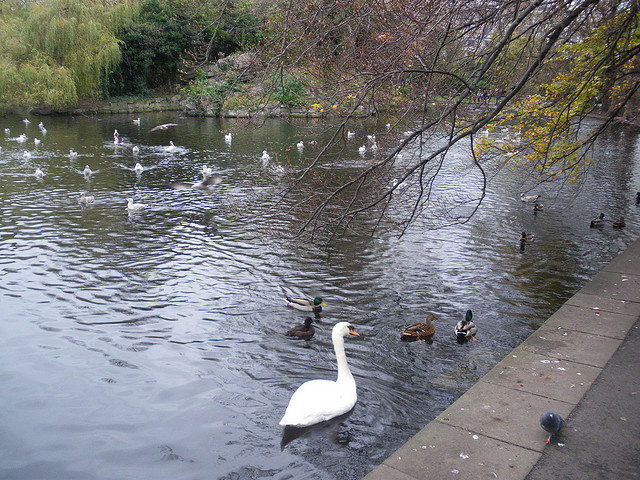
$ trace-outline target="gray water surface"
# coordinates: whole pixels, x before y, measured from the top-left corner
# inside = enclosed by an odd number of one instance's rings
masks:
[[[287,238],[291,216],[305,214],[303,205],[272,209],[271,199],[316,152],[327,135],[323,124],[269,120],[258,130],[233,121],[148,114],[135,126],[131,116],[30,118],[28,126],[16,117],[0,118],[0,393],[0,479],[255,479],[358,479],[372,469],[470,387],[638,235],[640,209],[633,200],[640,187],[640,155],[637,134],[615,130],[597,146],[588,176],[575,184],[537,186],[546,210],[536,215],[519,198],[520,192],[533,187],[522,168],[489,169],[488,195],[469,223],[431,231],[435,219],[428,210],[402,237],[390,233],[350,236],[323,247]],[[347,357],[358,386],[359,401],[350,415],[306,431],[286,444],[279,422],[292,392],[306,379],[336,377],[330,334],[334,322],[352,321],[362,336],[346,341]],[[434,185],[435,211],[450,197],[479,194],[480,177],[463,149],[455,150]],[[383,149],[398,141],[365,121],[350,127],[358,133],[324,160],[319,172],[349,175],[375,160],[357,150],[375,130]],[[328,306],[322,313],[315,337],[308,343],[289,340],[283,333],[305,315],[286,309],[285,295],[323,296]],[[441,318],[432,342],[400,342],[401,328],[422,319],[429,311]],[[204,164],[224,179],[213,194],[171,189],[172,182],[197,180]],[[472,308],[480,342],[459,344],[453,339],[453,325]],[[589,220],[601,212],[626,219],[626,229],[589,229]],[[536,233],[536,241],[521,253],[517,243],[522,230]],[[128,196],[150,207],[132,215],[125,209]],[[95,196],[95,202],[83,208],[77,201],[82,190]],[[153,125],[168,122],[180,124],[165,131],[148,132]],[[113,129],[129,139],[114,145]],[[265,165],[260,157],[265,148],[273,159]],[[139,176],[132,170],[137,161],[146,168]],[[88,179],[81,173],[86,164],[95,172]],[[171,140],[179,147],[174,153],[165,151]],[[45,172],[42,180],[33,176],[37,166]],[[225,142],[224,132],[233,131],[232,143]],[[302,153],[294,146],[300,139],[306,142]],[[36,125],[43,120],[46,136]],[[69,159],[70,147],[79,155]]]

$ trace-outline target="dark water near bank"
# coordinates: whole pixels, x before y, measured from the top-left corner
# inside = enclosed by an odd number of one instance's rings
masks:
[[[518,197],[529,186],[523,169],[491,170],[487,198],[470,223],[429,231],[434,219],[428,212],[402,237],[386,234],[338,240],[326,248],[278,235],[289,228],[287,215],[304,213],[297,209],[269,209],[271,198],[322,145],[324,125],[272,120],[256,130],[228,121],[149,115],[137,127],[127,115],[92,118],[44,118],[46,136],[38,128],[39,117],[26,126],[19,118],[0,118],[0,464],[0,478],[129,479],[359,479],[456,399],[638,235],[640,210],[633,201],[640,186],[640,156],[638,135],[616,130],[600,143],[588,175],[580,183],[537,187],[546,210],[536,215]],[[309,431],[283,446],[279,422],[292,392],[306,379],[335,377],[335,363],[330,338],[331,325],[344,319],[355,323],[362,337],[347,340],[347,355],[358,386],[359,401],[350,416]],[[327,301],[315,338],[308,343],[291,341],[282,334],[305,317],[287,309],[283,299],[288,294],[320,295]],[[475,194],[480,183],[465,151],[456,151],[434,186],[435,211],[438,197]],[[338,148],[320,169],[347,174],[373,160],[357,153],[375,124],[353,124],[357,137]],[[421,320],[430,311],[441,317],[432,344],[399,342],[401,327]],[[213,195],[171,189],[172,182],[197,180],[204,164],[224,178]],[[452,337],[453,326],[469,307],[474,311],[480,342],[459,345]],[[610,219],[624,216],[627,226],[622,230],[589,228],[589,220],[604,211]],[[518,235],[524,230],[536,233],[536,240],[523,254],[518,247]],[[143,212],[129,215],[125,208],[127,196],[150,206]],[[84,208],[77,202],[80,190],[95,195],[95,203]],[[165,131],[147,132],[151,126],[167,121],[180,124]],[[120,145],[113,144],[113,129],[130,138]],[[378,131],[382,147],[396,142]],[[268,165],[259,158],[265,148],[273,156]],[[232,143],[225,142],[223,131],[233,129]],[[81,173],[86,164],[95,172],[88,179]],[[136,161],[146,168],[140,175],[132,171]],[[42,180],[33,176],[37,167],[45,172]],[[165,151],[171,139],[179,150]],[[294,144],[306,141],[301,153]],[[79,153],[70,160],[69,148]]]

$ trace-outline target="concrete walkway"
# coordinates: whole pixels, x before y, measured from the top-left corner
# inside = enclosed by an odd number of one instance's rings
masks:
[[[570,299],[534,333],[447,409],[368,475],[364,480],[412,480],[416,479],[451,480],[496,479],[500,480],[583,479],[640,479],[640,320],[640,238],[601,271],[583,288]],[[566,423],[560,435],[549,445],[544,444],[548,434],[539,427],[540,414],[550,409],[561,415]]]

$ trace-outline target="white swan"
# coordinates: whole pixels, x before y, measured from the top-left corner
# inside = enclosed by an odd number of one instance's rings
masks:
[[[224,137],[226,143],[230,144],[232,141],[232,134],[230,133],[226,133]]]
[[[138,154],[140,152],[140,148],[136,145],[135,144],[132,148],[132,153],[134,154]]]
[[[332,339],[337,360],[338,376],[336,381],[318,379],[305,382],[293,394],[283,417],[279,423],[283,426],[303,427],[325,421],[348,412],[352,409],[357,400],[356,383],[349,369],[344,348],[344,337],[349,334],[358,336],[353,326],[346,322],[339,322],[332,328]]]
[[[93,172],[92,171],[88,165],[86,165],[83,171],[83,175],[86,177],[90,177],[91,176]]]
[[[44,177],[44,173],[39,167],[37,168],[36,169],[34,175],[36,178],[41,179]]]
[[[269,162],[271,158],[267,151],[265,150],[263,150],[262,154],[261,159],[263,163],[267,163]]]
[[[141,174],[143,172],[144,168],[140,163],[136,163],[134,170],[137,174]]]

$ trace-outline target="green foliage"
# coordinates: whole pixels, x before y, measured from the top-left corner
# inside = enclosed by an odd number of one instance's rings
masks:
[[[277,78],[274,94],[275,99],[281,104],[287,107],[294,107],[303,105],[304,103],[306,91],[306,87],[301,81],[289,74],[285,74]]]
[[[195,79],[184,88],[184,91],[189,99],[193,101],[197,101],[205,98],[217,101],[221,101],[225,88],[216,84],[212,85],[208,84],[207,76],[204,72],[200,71]]]
[[[183,14],[177,2],[154,0],[144,0],[141,6],[139,15],[129,21],[118,34],[123,44],[122,51],[122,62],[109,78],[108,92],[113,95],[144,93],[152,89],[176,82],[182,65],[185,52],[193,48],[201,38],[196,26]]]
[[[29,44],[32,48],[46,56],[52,64],[67,68],[72,72],[79,96],[97,94],[104,74],[120,62],[120,43],[115,36],[115,30],[118,24],[126,14],[126,4],[117,4],[113,7],[107,7],[104,3],[88,0],[50,0],[46,2],[30,2],[27,6],[27,15],[24,27],[27,33]]]
[[[124,0],[107,4],[90,0],[45,0],[47,1],[13,3],[11,8],[4,9],[0,18],[0,83],[2,87],[1,102],[6,105],[22,105],[45,104],[59,106],[76,104],[79,96],[96,95],[107,72],[120,61],[120,43],[114,34],[116,29],[133,12],[133,2]]]
[[[7,106],[32,105],[49,105],[58,107],[77,103],[77,96],[74,82],[70,71],[64,67],[51,67],[39,57],[25,59],[19,63],[13,62],[5,58],[0,58],[0,104]]]
[[[212,108],[217,112],[219,112],[225,100],[225,97],[230,93],[241,91],[236,82],[232,80],[226,80],[220,83],[209,84],[207,76],[204,72],[200,70],[195,79],[183,88],[183,92],[187,95],[188,99],[193,102],[202,109],[208,108]]]

